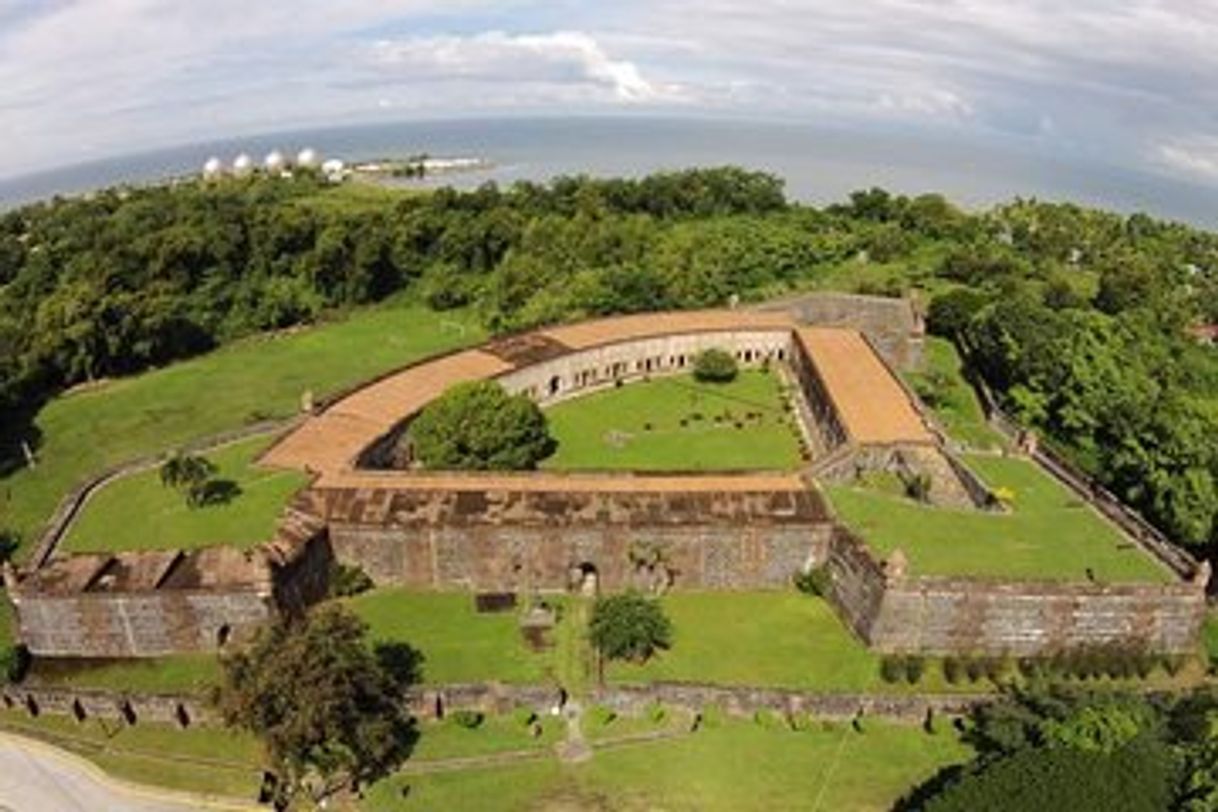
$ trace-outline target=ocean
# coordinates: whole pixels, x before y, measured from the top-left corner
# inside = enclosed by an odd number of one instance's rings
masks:
[[[789,195],[804,202],[825,203],[844,199],[854,189],[877,186],[909,194],[936,191],[972,209],[1018,197],[1077,202],[1123,212],[1141,211],[1206,227],[1218,227],[1218,189],[1080,158],[1048,155],[1015,143],[977,143],[919,131],[900,133],[773,122],[683,118],[590,118],[471,119],[366,125],[271,134],[179,147],[115,158],[0,181],[0,208],[64,194],[75,194],[118,183],[145,183],[196,172],[211,154],[230,162],[241,151],[258,158],[276,147],[291,155],[306,145],[347,162],[424,153],[437,157],[480,157],[493,163],[490,169],[438,177],[425,182],[467,188],[488,181],[544,180],[562,174],[638,176],[652,171],[729,164],[770,171],[785,179]]]

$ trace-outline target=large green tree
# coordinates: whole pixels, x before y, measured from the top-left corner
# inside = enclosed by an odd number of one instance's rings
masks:
[[[428,468],[475,470],[525,470],[534,468],[538,462],[553,452],[555,444],[549,433],[545,416],[537,405],[524,395],[510,395],[495,381],[479,381],[455,385],[426,407],[409,426],[409,434],[419,460]]]
[[[304,792],[319,800],[346,786],[358,786],[384,775],[408,755],[417,735],[402,702],[408,671],[382,664],[365,640],[366,625],[343,607],[333,604],[317,608],[302,619],[281,621],[262,630],[249,647],[222,658],[223,680],[215,699],[226,724],[249,731],[262,741],[269,767],[277,778],[278,801],[286,802]]]
[[[672,626],[659,601],[632,590],[598,599],[594,604],[589,625],[589,638],[592,644],[603,657],[642,662],[661,650],[669,648],[672,643]]]

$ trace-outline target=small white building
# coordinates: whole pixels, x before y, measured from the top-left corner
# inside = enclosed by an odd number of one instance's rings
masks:
[[[336,182],[341,181],[346,175],[346,168],[344,162],[338,159],[331,158],[325,161],[321,166],[322,173],[329,181]]]

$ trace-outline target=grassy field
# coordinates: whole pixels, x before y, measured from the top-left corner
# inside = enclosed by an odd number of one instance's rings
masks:
[[[115,380],[53,400],[36,416],[35,427],[40,434],[37,469],[24,469],[0,482],[0,527],[18,531],[27,543],[35,536],[64,494],[89,476],[120,462],[271,416],[289,416],[297,410],[302,392],[311,390],[319,397],[348,387],[386,370],[449,349],[481,340],[485,335],[469,313],[436,313],[418,305],[397,302],[356,313],[346,320],[300,330],[242,341],[201,357],[138,376]]]
[[[369,639],[374,642],[405,642],[420,650],[424,657],[422,668],[424,681],[428,683],[447,683],[495,680],[506,682],[540,682],[553,673],[553,659],[548,652],[533,653],[522,639],[516,612],[480,614],[475,611],[473,595],[468,593],[438,593],[414,592],[397,588],[379,588],[352,598],[349,606],[370,625]]]
[[[547,409],[551,430],[558,443],[557,452],[542,465],[554,469],[706,470],[785,469],[796,467],[800,460],[797,430],[784,408],[778,376],[759,370],[745,370],[730,384],[700,384],[687,375],[630,383],[622,387],[581,397]]]
[[[216,655],[208,653],[195,653],[152,658],[120,660],[56,659],[34,658],[29,678],[45,684],[116,691],[129,691],[153,693],[201,693],[220,681],[220,665]]]
[[[835,691],[862,690],[878,682],[878,658],[856,641],[824,601],[791,590],[780,592],[673,592],[662,599],[663,606],[674,625],[674,647],[642,665],[615,662],[607,668],[609,680],[631,682],[662,681],[695,681],[722,684],[747,684]]]
[[[0,650],[8,647],[12,643],[15,633],[13,626],[15,620],[12,615],[12,609],[6,594],[0,589]]]
[[[983,411],[974,391],[963,375],[962,362],[954,345],[946,339],[930,335],[925,342],[923,370],[905,375],[926,405],[931,409],[949,436],[978,450],[999,449],[1006,446],[1005,438],[987,424]]]
[[[67,717],[44,715],[34,719],[16,710],[0,710],[0,729],[43,740],[88,759],[110,774],[129,781],[181,790],[254,800],[261,780],[257,742],[249,736],[213,727],[196,726],[183,730],[171,725],[144,722],[131,726],[91,719],[81,723]]]
[[[729,721],[685,737],[600,751],[587,763],[564,766],[550,759],[506,767],[415,776],[402,774],[373,786],[364,807],[373,811],[402,809],[437,810],[474,809],[495,811],[547,809],[717,811],[792,809],[849,812],[886,810],[913,785],[933,775],[939,768],[966,760],[971,754],[952,734],[929,735],[918,729],[869,721],[861,734],[846,725],[823,727],[801,733],[768,729],[748,721]]]
[[[971,455],[965,461],[993,488],[1005,488],[1014,496],[1009,514],[931,508],[898,496],[855,487],[833,486],[827,488],[834,506],[843,520],[862,535],[883,556],[900,547],[908,557],[913,574],[1068,580],[1085,580],[1088,568],[1099,581],[1120,582],[1142,581],[1167,582],[1173,578],[1168,571],[1137,548],[1075,496],[1026,459]]]
[[[307,478],[299,472],[258,469],[252,463],[269,442],[266,438],[255,438],[205,454],[218,467],[217,478],[235,483],[241,492],[229,503],[194,508],[188,507],[181,493],[160,483],[158,470],[152,469],[113,482],[96,493],[87,504],[64,541],[61,549],[73,552],[109,551],[143,549],[187,549],[219,544],[249,547],[269,540],[280,512],[292,494],[306,483]]]

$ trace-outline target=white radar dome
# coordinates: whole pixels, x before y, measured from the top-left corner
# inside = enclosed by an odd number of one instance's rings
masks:
[[[267,170],[271,172],[282,172],[286,167],[287,163],[283,153],[278,150],[273,150],[264,158],[264,165]]]
[[[249,173],[253,167],[253,159],[247,154],[243,153],[234,158],[233,167],[234,172],[240,175]]]
[[[296,160],[298,166],[310,168],[317,166],[319,158],[317,151],[311,148],[304,148],[298,154]]]
[[[223,169],[223,164],[219,158],[213,156],[206,161],[203,168],[203,174],[208,177],[213,177],[222,173]]]

